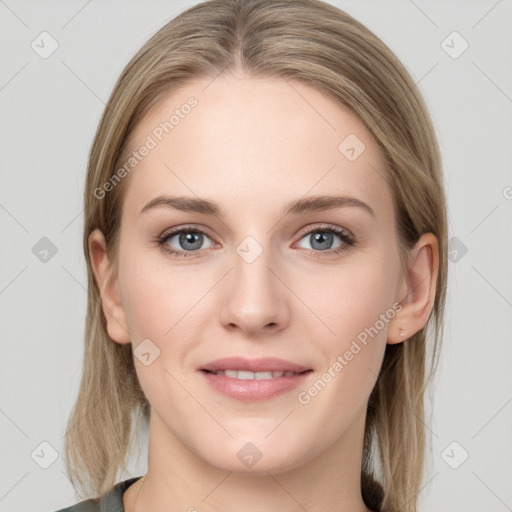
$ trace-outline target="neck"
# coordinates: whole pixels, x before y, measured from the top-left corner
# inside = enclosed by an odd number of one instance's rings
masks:
[[[313,458],[286,470],[274,471],[261,470],[257,473],[239,473],[215,467],[196,455],[173,435],[159,417],[152,413],[150,423],[148,470],[146,476],[130,486],[123,498],[125,512],[172,512],[176,511],[199,512],[235,512],[241,509],[245,512],[259,512],[264,508],[266,512],[299,511],[318,512],[322,511],[371,512],[364,504],[361,494],[361,461],[365,416],[360,416],[333,445]]]

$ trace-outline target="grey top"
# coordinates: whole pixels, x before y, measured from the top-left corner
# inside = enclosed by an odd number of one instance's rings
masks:
[[[139,476],[117,483],[112,489],[96,500],[91,499],[85,500],[67,508],[56,511],[57,512],[125,512],[123,504],[123,495],[127,488],[141,478],[143,476]],[[381,497],[377,499],[375,496],[370,496],[370,503],[366,505],[373,511],[376,512],[381,512],[380,502],[382,498]]]
[[[56,512],[125,512],[123,504],[123,495],[127,488],[141,478],[143,476],[139,476],[119,482],[106,493],[98,499],[87,499],[69,507]]]

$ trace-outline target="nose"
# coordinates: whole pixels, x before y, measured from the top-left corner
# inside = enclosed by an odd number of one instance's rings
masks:
[[[283,329],[288,325],[290,316],[289,304],[286,294],[286,288],[276,276],[276,264],[271,259],[268,251],[264,251],[256,260],[249,263],[237,254],[234,255],[234,268],[226,277],[222,296],[223,302],[220,312],[220,321],[225,328],[232,331],[238,330],[251,337],[272,333],[273,334]]]

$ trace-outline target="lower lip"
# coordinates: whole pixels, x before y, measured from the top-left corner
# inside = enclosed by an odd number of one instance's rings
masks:
[[[290,377],[281,377],[269,379],[257,379],[245,380],[228,377],[224,375],[218,375],[204,371],[200,371],[208,383],[217,391],[225,395],[239,400],[248,402],[268,399],[296,388],[308,378],[312,371],[308,371],[300,374],[296,374]]]

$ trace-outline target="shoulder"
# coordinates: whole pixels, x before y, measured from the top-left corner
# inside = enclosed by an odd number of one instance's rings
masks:
[[[55,511],[58,512],[124,512],[123,499],[123,495],[127,488],[141,478],[141,475],[118,483],[109,490],[109,491],[99,498],[91,498],[84,500],[69,507]]]
[[[65,508],[55,511],[58,512],[99,512],[100,508],[99,499],[92,499],[85,500]]]
[[[69,507],[55,511],[58,512],[99,512],[100,510],[99,504],[97,500],[95,502],[92,498],[87,500],[83,501]]]

